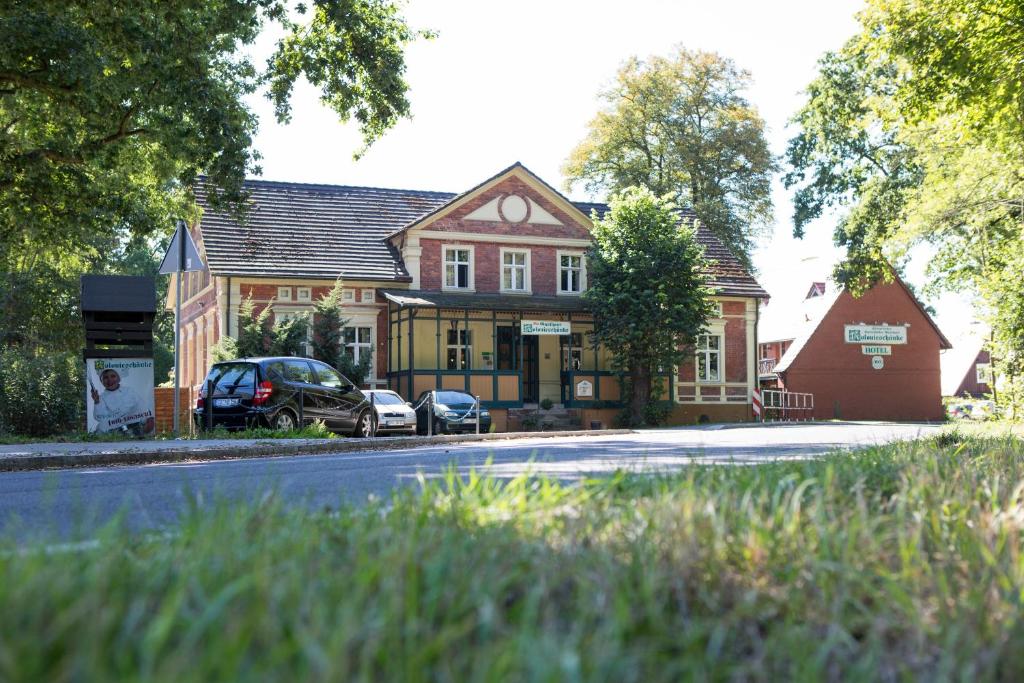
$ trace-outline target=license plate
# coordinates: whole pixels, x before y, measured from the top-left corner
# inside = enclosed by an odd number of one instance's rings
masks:
[[[467,418],[462,421],[464,425],[465,424],[476,424],[476,419],[474,418]]]
[[[388,426],[401,426],[404,424],[404,420],[400,418],[396,419],[388,419],[384,421],[384,424]]]
[[[214,400],[214,406],[221,408],[235,407],[239,405],[239,399],[235,398],[220,398]]]

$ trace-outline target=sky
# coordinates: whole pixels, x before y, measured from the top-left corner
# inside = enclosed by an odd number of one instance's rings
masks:
[[[611,83],[619,66],[631,56],[669,55],[676,46],[719,52],[751,73],[752,85],[745,95],[766,121],[769,146],[780,157],[794,130],[786,124],[804,101],[802,91],[815,75],[816,62],[825,51],[837,49],[858,30],[855,16],[864,0],[721,0],[714,2],[651,0],[615,1],[533,0],[505,4],[485,0],[411,0],[403,11],[412,26],[437,31],[438,37],[409,45],[406,56],[412,119],[401,121],[356,162],[352,156],[362,143],[355,124],[340,124],[336,115],[318,102],[318,91],[305,83],[294,92],[292,121],[285,126],[275,123],[269,103],[256,95],[248,101],[262,122],[254,145],[262,155],[262,179],[463,192],[518,160],[554,187],[565,190],[561,166],[600,107],[598,93]],[[792,238],[792,199],[777,177],[774,188],[775,224],[753,255],[758,279],[777,302],[789,300],[829,271],[841,254],[830,241],[836,215],[825,216],[809,228],[803,240]],[[957,296],[932,301],[940,311],[939,324],[952,337],[970,315],[970,305]],[[917,258],[908,271],[912,283],[922,286],[924,258]],[[566,193],[572,199],[601,199],[576,188]],[[269,50],[269,40],[256,49]]]

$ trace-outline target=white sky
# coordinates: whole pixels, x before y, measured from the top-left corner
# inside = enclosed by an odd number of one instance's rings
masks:
[[[415,42],[407,51],[412,119],[400,122],[358,162],[351,157],[361,142],[354,124],[341,125],[334,114],[318,103],[316,90],[306,85],[295,90],[291,125],[278,125],[266,100],[256,96],[249,101],[262,120],[255,146],[262,154],[263,179],[462,192],[518,160],[558,189],[565,189],[560,167],[571,149],[584,137],[587,124],[600,106],[597,95],[628,56],[668,55],[676,45],[720,52],[752,73],[753,85],[747,95],[767,122],[769,144],[781,156],[792,133],[786,122],[804,101],[801,91],[814,76],[817,59],[827,50],[839,48],[858,29],[854,16],[863,0],[721,0],[717,2],[650,0],[617,1],[533,0],[502,4],[485,0],[412,0],[404,11],[412,26],[438,31],[436,40]],[[776,223],[754,256],[760,282],[779,303],[827,271],[840,253],[830,244],[834,217],[820,220],[802,241],[791,238],[791,196],[775,181]],[[965,303],[950,296],[936,303],[944,331],[953,338],[971,309]],[[911,281],[924,284],[919,269],[911,269]],[[568,194],[575,199],[588,199],[579,188]]]

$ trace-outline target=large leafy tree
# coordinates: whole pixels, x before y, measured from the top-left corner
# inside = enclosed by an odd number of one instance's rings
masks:
[[[189,215],[191,205],[186,190],[200,173],[207,174],[215,202],[240,207],[245,174],[258,171],[258,155],[251,145],[258,121],[243,99],[262,88],[273,102],[278,121],[288,121],[293,87],[302,77],[320,89],[320,98],[344,120],[355,119],[368,145],[408,112],[403,46],[421,34],[405,24],[393,0],[316,0],[291,4],[286,0],[138,0],[112,3],[95,0],[0,0],[0,273],[21,283],[45,283],[55,276],[71,283],[79,273],[103,268],[126,234],[147,235],[170,228],[174,216]],[[258,65],[248,53],[266,28],[281,34],[267,63]]]
[[[653,57],[645,61],[634,58],[626,62],[618,72],[614,85],[599,95],[607,106],[590,122],[587,136],[571,153],[563,168],[569,187],[582,182],[588,190],[617,192],[631,186],[647,187],[657,196],[672,195],[678,203],[692,207],[705,225],[724,242],[743,263],[750,267],[750,254],[756,238],[773,219],[770,185],[776,163],[765,138],[765,125],[757,111],[742,94],[751,81],[748,73],[738,68],[733,61],[716,54],[679,48],[671,57]]]
[[[680,364],[692,353],[694,342],[712,314],[711,292],[704,282],[704,251],[696,240],[693,227],[681,221],[675,205],[666,198],[658,198],[648,189],[629,188],[612,200],[609,214],[595,221],[593,231],[594,245],[588,254],[589,287],[584,296],[595,317],[593,340],[611,351],[616,369],[625,374],[629,404],[627,421],[632,424],[658,422],[654,379],[662,370],[667,371]]]
[[[886,276],[885,260],[898,260],[913,246],[927,242],[933,253],[929,266],[932,287],[968,291],[978,295],[997,342],[994,362],[1012,377],[1024,370],[1024,302],[1018,285],[1024,250],[1024,64],[1020,47],[1024,42],[1024,4],[1010,0],[872,0],[859,17],[863,30],[840,50],[822,59],[819,74],[808,90],[808,101],[794,118],[800,129],[789,145],[787,185],[796,189],[796,233],[828,204],[846,207],[836,234],[848,257],[839,269],[840,278],[856,290]]]

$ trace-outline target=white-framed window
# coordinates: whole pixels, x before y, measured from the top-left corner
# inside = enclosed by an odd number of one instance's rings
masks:
[[[977,363],[975,367],[976,371],[976,382],[979,384],[983,384],[992,385],[992,376],[991,365],[988,363]]]
[[[373,349],[372,328],[369,326],[350,326],[343,328],[343,341],[345,352],[355,363],[359,363],[363,359],[372,355]]]
[[[723,304],[720,302],[712,302],[712,318],[723,318]]]
[[[698,382],[715,383],[723,381],[724,371],[722,359],[723,341],[723,335],[717,334],[702,334],[697,337],[696,354],[696,376]]]
[[[474,285],[473,274],[473,248],[468,246],[445,246],[443,251],[444,267],[443,289],[467,289],[472,290]]]
[[[292,301],[292,287],[277,287],[277,300],[283,302],[288,302]]]
[[[583,347],[583,333],[573,332],[568,335],[563,335],[559,337],[562,356],[562,369],[576,371],[581,369],[584,348]]]
[[[558,294],[580,294],[586,289],[585,259],[584,254],[558,251],[557,255],[558,261]]]
[[[375,290],[371,289],[361,289],[361,303],[374,303],[375,299]]]
[[[301,303],[310,303],[312,300],[312,289],[309,287],[298,287],[296,291],[296,300]]]
[[[501,275],[501,290],[507,292],[516,292],[529,293],[531,289],[530,278],[530,254],[528,250],[501,248],[501,255],[502,266]]]
[[[449,329],[447,332],[447,362],[446,367],[450,370],[471,370],[472,346],[472,330],[462,329]]]
[[[342,294],[342,300],[345,302],[355,302],[355,291],[352,289],[343,289]]]

